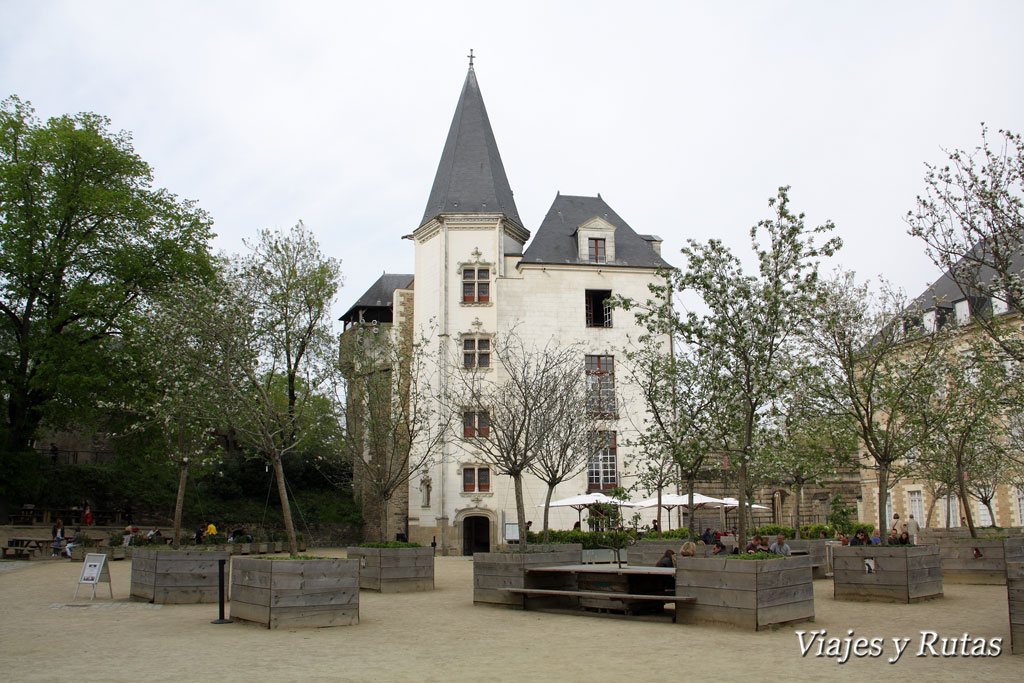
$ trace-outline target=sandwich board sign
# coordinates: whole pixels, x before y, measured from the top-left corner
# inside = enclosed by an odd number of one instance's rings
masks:
[[[100,582],[106,582],[110,591],[110,596],[112,600],[112,588],[109,569],[106,563],[107,555],[100,553],[91,553],[86,555],[85,560],[75,593],[73,599],[77,598],[77,594],[78,590],[82,584],[92,584],[92,595],[91,599],[95,599],[96,593],[96,585]]]

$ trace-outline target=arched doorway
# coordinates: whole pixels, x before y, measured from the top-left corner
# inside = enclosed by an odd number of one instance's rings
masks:
[[[490,552],[490,533],[491,523],[488,517],[480,515],[469,515],[462,520],[463,536],[463,554],[469,556],[476,552]]]

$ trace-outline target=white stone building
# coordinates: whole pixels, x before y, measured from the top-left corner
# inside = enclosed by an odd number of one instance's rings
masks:
[[[660,256],[660,237],[637,234],[601,197],[557,195],[531,242],[531,232],[520,219],[488,119],[474,69],[470,65],[423,216],[409,236],[415,247],[415,274],[383,276],[342,318],[353,325],[365,320],[409,324],[409,299],[413,299],[411,324],[418,333],[428,332],[445,351],[439,354],[438,380],[443,387],[468,365],[489,365],[492,337],[513,327],[526,344],[542,346],[552,338],[561,343],[582,343],[586,351],[579,365],[592,375],[596,391],[613,392],[620,411],[610,427],[609,447],[593,457],[587,471],[555,489],[557,498],[634,483],[625,466],[630,456],[623,445],[629,438],[629,415],[641,408],[615,373],[628,334],[639,333],[631,313],[607,310],[602,302],[614,293],[645,300],[659,267],[669,266]],[[460,443],[449,441],[430,471],[411,479],[407,510],[394,510],[395,529],[407,524],[409,540],[427,544],[435,541],[447,555],[492,549],[504,540],[505,524],[517,522],[512,479],[496,475]],[[528,476],[525,492],[527,515],[539,530],[546,485]],[[578,518],[575,510],[552,509],[551,527],[571,528]]]

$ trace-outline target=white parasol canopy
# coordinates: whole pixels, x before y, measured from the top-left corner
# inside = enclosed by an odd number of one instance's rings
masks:
[[[689,506],[689,496],[684,494],[662,493],[661,502],[662,507],[670,509],[677,507]],[[694,503],[695,507],[711,507],[715,508],[728,505],[726,500],[715,498],[698,493],[694,493]],[[639,501],[624,503],[626,506],[638,508],[646,508],[655,507],[659,504],[656,496]]]
[[[595,504],[627,505],[628,503],[611,497],[599,492],[588,493],[554,501],[549,504],[550,507],[571,507],[579,509]],[[536,506],[540,508],[545,506],[541,504]]]
[[[729,497],[727,497],[723,499],[726,508],[733,508],[738,507],[739,504],[737,499]],[[748,504],[751,509],[756,509],[769,510],[769,507],[757,504]]]

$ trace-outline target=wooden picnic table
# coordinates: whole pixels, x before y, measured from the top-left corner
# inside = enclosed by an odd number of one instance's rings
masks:
[[[524,595],[524,608],[531,607],[530,598],[537,600],[560,598],[574,598],[573,605],[587,609],[621,612],[628,615],[662,612],[666,603],[694,602],[696,598],[676,594],[675,568],[667,567],[578,564],[530,567],[526,569],[524,587],[503,589],[507,592]]]
[[[22,557],[29,558],[37,551],[42,552],[44,548],[50,547],[53,542],[53,538],[23,537],[12,537],[8,539],[8,544],[0,549],[2,553],[2,557],[6,559],[10,555],[17,557]]]

